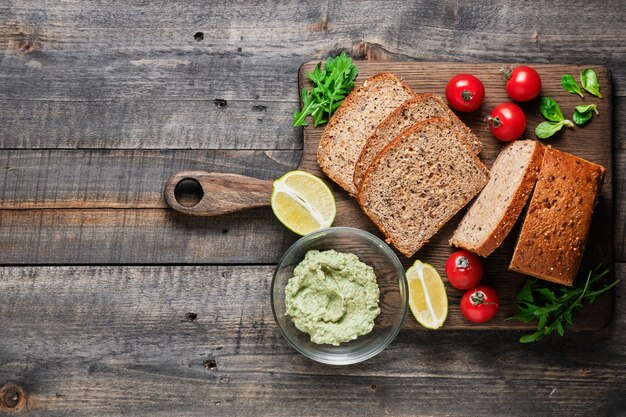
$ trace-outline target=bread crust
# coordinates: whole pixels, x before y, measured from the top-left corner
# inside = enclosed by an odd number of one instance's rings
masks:
[[[416,93],[399,78],[391,73],[383,72],[375,75],[365,80],[362,85],[353,90],[343,101],[337,109],[326,126],[318,147],[317,156],[317,160],[318,164],[322,170],[327,176],[352,195],[357,191],[350,175],[350,182],[344,182],[341,178],[337,177],[325,162],[326,155],[324,153],[332,139],[331,134],[335,127],[341,120],[346,112],[350,111],[358,96],[368,90],[368,84],[372,84],[386,79],[398,82],[407,94],[412,96]]]
[[[479,245],[474,247],[454,239],[456,229],[449,243],[454,246],[470,251],[484,257],[489,256],[494,250],[500,246],[515,224],[531,193],[535,185],[543,157],[545,148],[541,143],[536,142],[527,170],[507,209],[496,227],[488,237]]]
[[[372,145],[377,145],[374,140],[379,139],[381,128],[386,128],[396,120],[405,110],[428,100],[433,100],[437,102],[446,114],[445,118],[449,119],[454,127],[463,133],[463,140],[471,151],[477,155],[479,154],[482,148],[482,144],[469,127],[464,124],[440,97],[434,94],[426,93],[419,94],[407,100],[384,119],[367,139],[356,163],[353,178],[354,185],[358,188],[366,170],[373,160],[367,164],[366,159],[369,159],[370,149]],[[405,130],[412,126],[408,126]],[[435,116],[443,118],[442,116]]]
[[[560,284],[571,286],[578,270],[586,244],[594,209],[599,197],[606,169],[601,166],[564,152],[551,148],[545,150],[538,181],[509,266],[510,270]]]
[[[384,225],[377,221],[370,209],[364,204],[363,197],[363,190],[367,185],[370,178],[376,167],[386,152],[415,132],[431,124],[442,124],[453,130],[451,122],[443,118],[432,118],[421,122],[417,123],[402,133],[383,148],[369,166],[359,186],[357,196],[357,200],[361,208],[370,219],[386,237],[386,242],[391,243],[405,256],[409,258],[415,254],[424,244],[428,243],[428,239],[424,240],[416,249],[403,247],[391,235]],[[468,155],[475,161],[477,166],[485,175],[484,181],[478,185],[476,192],[471,195],[464,202],[461,207],[466,206],[478,192],[484,187],[488,180],[489,176],[489,171],[475,154],[472,153],[463,140],[457,137],[461,146],[468,151]],[[441,220],[437,226],[438,231],[457,213],[455,212],[450,214],[447,218]]]

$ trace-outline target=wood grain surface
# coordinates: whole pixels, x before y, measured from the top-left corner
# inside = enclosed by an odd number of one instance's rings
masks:
[[[271,179],[298,166],[303,147],[303,130],[291,128],[292,112],[297,106],[297,72],[303,62],[323,59],[344,49],[355,59],[390,61],[523,62],[603,65],[613,73],[613,156],[615,276],[626,275],[626,133],[626,27],[623,23],[626,6],[622,0],[530,2],[437,0],[433,1],[252,1],[199,0],[103,1],[6,0],[0,3],[0,259],[0,403],[0,416],[311,416],[624,416],[626,383],[626,311],[622,283],[618,284],[614,319],[604,330],[571,333],[532,345],[518,344],[519,331],[464,331],[428,332],[406,328],[382,354],[360,365],[338,368],[315,364],[293,351],[278,334],[269,309],[269,276],[278,257],[296,238],[263,209],[214,221],[177,217],[167,210],[162,195],[164,182],[172,173],[187,169],[219,171]],[[5,396],[10,381],[24,388],[24,397]],[[17,413],[4,406],[24,398],[24,411]]]

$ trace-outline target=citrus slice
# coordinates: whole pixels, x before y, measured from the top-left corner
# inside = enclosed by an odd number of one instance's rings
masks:
[[[309,173],[295,170],[287,173],[273,183],[273,189],[271,199],[271,207],[278,220],[295,233],[305,235],[319,229],[330,227],[335,218],[336,208],[334,197],[328,186],[320,179]]]
[[[448,301],[445,286],[439,274],[434,267],[418,260],[407,270],[406,275],[409,287],[409,306],[413,315],[418,322],[423,326],[430,329],[437,329],[442,326],[447,317],[448,309]]]

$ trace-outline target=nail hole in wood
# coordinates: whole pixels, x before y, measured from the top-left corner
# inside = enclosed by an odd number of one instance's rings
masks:
[[[195,313],[189,312],[185,314],[185,316],[187,321],[192,322],[196,320],[197,318],[197,314]]]
[[[190,178],[185,178],[178,183],[175,188],[174,192],[176,201],[180,204],[185,207],[192,207],[198,204],[202,200],[203,196],[203,192],[202,188],[200,184],[197,180]]]
[[[219,108],[223,108],[227,106],[227,101],[223,99],[215,99],[214,102],[215,106]]]
[[[210,358],[203,363],[203,367],[204,367],[210,371],[216,370],[217,368],[216,360],[212,358]]]
[[[225,229],[222,229],[222,234],[227,234],[229,230],[227,228],[223,228]]]
[[[199,42],[203,40],[204,39],[204,35],[203,32],[198,32],[194,34],[194,39]]]

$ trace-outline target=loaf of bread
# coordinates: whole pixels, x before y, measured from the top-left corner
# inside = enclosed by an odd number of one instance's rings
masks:
[[[440,228],[478,193],[488,181],[489,171],[466,145],[458,131],[448,119],[434,118],[416,124],[397,137],[382,150],[368,168],[360,185],[357,197],[363,210],[402,254],[409,258],[426,243]]]
[[[393,74],[387,73],[381,73],[366,80],[363,85],[351,92],[345,99],[326,126],[318,148],[317,157],[318,164],[327,176],[351,194],[355,195],[357,191],[353,181],[353,176],[356,163],[367,138],[371,135],[382,120],[409,98],[415,95],[414,91]]]
[[[460,132],[460,136],[476,155],[480,152],[482,145],[480,141],[464,123],[452,112],[442,99],[433,94],[421,94],[409,99],[385,118],[367,140],[356,163],[353,179],[355,186],[358,187],[365,172],[378,153],[390,142],[411,126],[428,118],[439,117],[448,119],[454,128]]]
[[[517,272],[564,285],[572,285],[582,258],[594,210],[604,178],[605,168],[570,154],[551,148],[545,150],[536,186],[520,234],[509,269]]]
[[[450,240],[450,244],[485,257],[491,254],[504,240],[517,220],[531,193],[536,182],[543,156],[544,147],[539,142],[528,140],[519,140],[509,144],[502,149],[491,168],[489,181],[470,207],[457,227]]]

